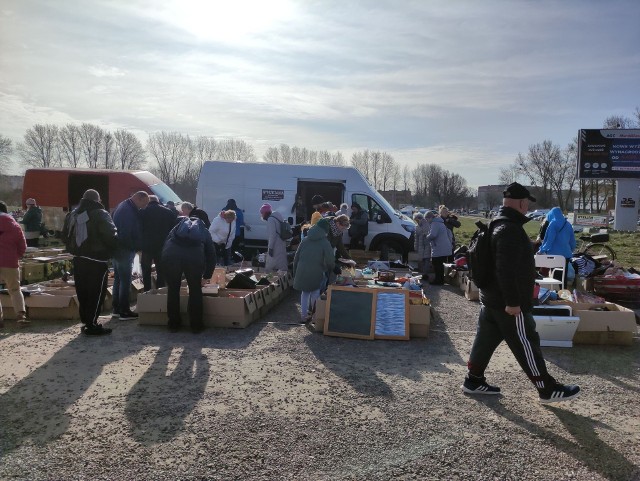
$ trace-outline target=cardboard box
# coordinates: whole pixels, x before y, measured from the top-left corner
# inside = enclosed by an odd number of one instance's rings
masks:
[[[43,263],[27,262],[22,264],[21,279],[21,284],[31,284],[39,282],[46,280],[45,273],[45,267]]]
[[[466,279],[465,288],[465,296],[468,300],[475,301],[479,301],[479,290],[473,281],[467,277]]]
[[[410,338],[424,338],[428,337],[429,328],[432,315],[431,306],[425,305],[409,305],[410,329]]]
[[[136,307],[136,311],[139,315],[138,320],[138,324],[143,325],[160,325],[164,326],[168,325],[167,302],[167,288],[162,288],[154,293],[150,292],[142,293],[138,296],[138,302]],[[188,323],[187,307],[188,303],[188,291],[185,287],[180,289],[180,309],[182,321]]]
[[[254,293],[241,290],[230,290],[226,289],[221,291],[218,297],[203,297],[204,325],[210,327],[245,328],[255,320],[254,314],[258,309]]]
[[[573,342],[579,344],[622,345],[631,345],[637,330],[634,311],[613,303],[596,304],[580,303],[575,303],[564,301],[553,301],[548,304],[557,305],[570,305],[573,309],[573,315],[579,317],[580,322],[574,335]],[[592,310],[607,307],[607,311]]]
[[[324,328],[326,312],[326,305],[327,301],[319,298],[316,302],[315,311],[312,318],[312,322],[315,332],[324,332]]]
[[[536,330],[539,334],[541,346],[552,347],[572,347],[576,330],[580,322],[580,318],[576,316],[543,316],[537,315],[533,317],[536,323]]]
[[[39,320],[80,320],[78,300],[75,292],[75,288],[54,288],[54,289],[43,291],[40,293],[33,293],[29,296],[24,298],[27,309],[27,315],[30,319]]]

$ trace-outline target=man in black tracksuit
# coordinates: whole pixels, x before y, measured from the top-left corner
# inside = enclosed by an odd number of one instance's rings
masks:
[[[177,222],[177,211],[175,213],[168,208],[161,205],[156,195],[149,195],[149,203],[141,212],[142,236],[142,253],[140,261],[141,265],[144,289],[145,292],[151,290],[151,265],[155,263],[157,276],[156,287],[161,288],[165,286],[163,267],[161,263],[161,255],[164,244],[168,234]]]
[[[531,381],[538,390],[540,402],[545,403],[564,401],[577,397],[581,387],[560,384],[548,373],[540,347],[540,341],[532,314],[534,285],[536,274],[532,244],[522,226],[529,220],[524,214],[528,211],[529,201],[535,201],[526,188],[518,183],[512,183],[505,189],[503,204],[493,225],[491,239],[492,263],[495,267],[495,275],[490,285],[480,289],[481,308],[476,336],[468,362],[468,374],[462,386],[463,392],[470,394],[500,394],[500,388],[486,384],[484,372],[496,348],[504,340]]]
[[[117,230],[109,214],[100,202],[99,192],[89,188],[84,194],[79,206],[66,217],[64,230],[66,245],[73,255],[74,275],[75,287],[79,305],[80,318],[83,324],[82,332],[87,335],[99,335],[110,334],[112,330],[104,327],[97,322],[106,295],[109,260],[113,255],[117,247]],[[74,237],[73,241],[70,236]]]

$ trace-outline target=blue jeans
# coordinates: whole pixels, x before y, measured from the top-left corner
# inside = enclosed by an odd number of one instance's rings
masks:
[[[315,303],[320,296],[320,288],[313,291],[301,291],[301,317],[304,321],[308,316],[308,312],[313,310]]]
[[[135,255],[135,251],[118,250],[113,258],[114,273],[113,296],[113,313],[125,313],[130,311],[130,304],[129,295],[131,286],[133,262]]]

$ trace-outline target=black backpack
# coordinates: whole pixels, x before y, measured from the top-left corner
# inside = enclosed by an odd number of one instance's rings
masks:
[[[466,254],[469,271],[469,278],[472,279],[478,288],[484,288],[488,286],[493,278],[495,268],[493,260],[493,255],[491,247],[491,236],[495,220],[503,219],[501,216],[491,221],[489,225],[479,221],[475,223],[478,228],[472,237]]]
[[[281,239],[286,241],[287,240],[291,239],[293,236],[293,231],[291,225],[286,221],[278,221],[280,224],[280,230],[279,235]]]
[[[79,249],[76,240],[76,234],[77,214],[76,210],[72,210],[74,211],[69,212],[65,218],[64,226],[61,235],[62,240],[65,245],[67,251],[74,255],[78,253]]]

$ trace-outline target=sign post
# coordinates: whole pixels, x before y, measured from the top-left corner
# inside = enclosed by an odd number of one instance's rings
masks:
[[[614,228],[618,230],[635,231],[637,227],[638,215],[638,203],[640,199],[640,129],[584,129],[579,131],[577,177],[584,179],[616,179],[616,199]]]

